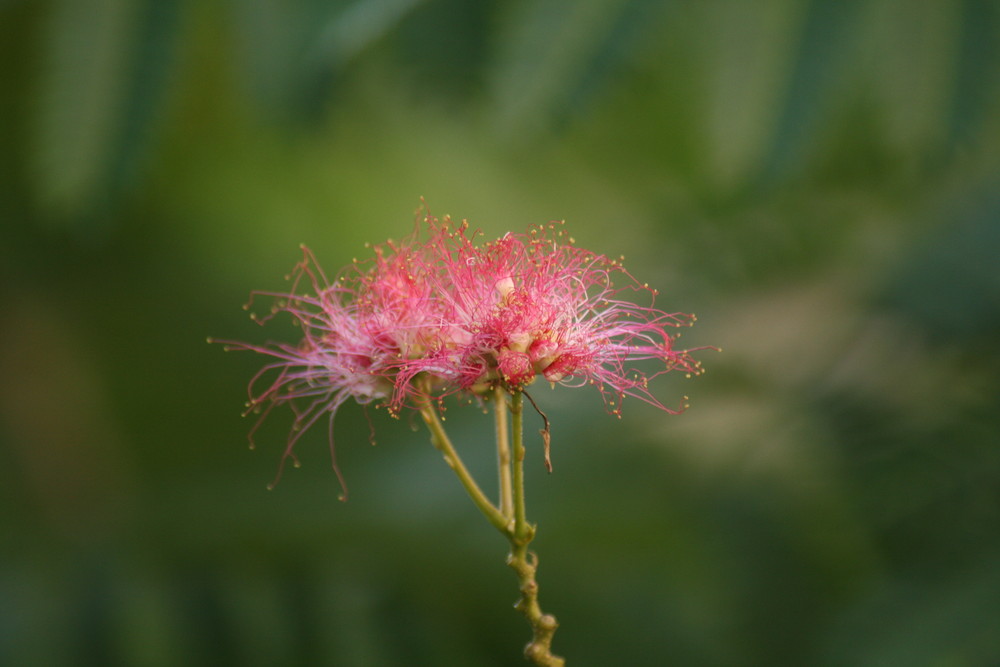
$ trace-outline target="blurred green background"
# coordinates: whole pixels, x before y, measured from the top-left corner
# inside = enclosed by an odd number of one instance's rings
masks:
[[[8,0],[0,5],[0,663],[7,665],[517,665],[530,630],[511,606],[517,596],[504,540],[479,516],[420,428],[373,411],[374,448],[364,412],[351,404],[338,415],[336,442],[352,499],[340,504],[322,428],[305,436],[297,450],[304,463],[269,493],[289,419],[277,412],[260,434],[258,451],[246,450],[245,384],[263,360],[205,344],[206,336],[258,341],[290,334],[291,328],[259,329],[240,308],[251,289],[279,289],[305,241],[330,271],[367,252],[363,245],[408,233],[422,196],[434,214],[466,218],[492,236],[563,218],[582,247],[626,257],[633,274],[661,290],[661,307],[700,315],[682,343],[725,348],[700,354],[709,372],[696,380],[666,377],[657,391],[669,405],[689,394],[692,409],[675,418],[632,400],[621,422],[603,413],[592,389],[535,392],[553,422],[554,473],[546,476],[536,443],[528,461],[529,517],[538,522],[542,605],[562,621],[554,646],[573,665],[1000,665],[1000,4],[991,0],[559,1],[275,0],[212,3],[128,0]],[[473,408],[449,411],[451,433],[474,469],[492,477],[491,420]]]

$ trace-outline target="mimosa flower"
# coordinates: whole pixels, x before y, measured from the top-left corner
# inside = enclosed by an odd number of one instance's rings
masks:
[[[459,375],[463,389],[499,382],[516,391],[532,383],[539,375],[549,382],[572,386],[592,384],[599,386],[612,413],[619,414],[621,398],[632,395],[671,413],[679,410],[664,406],[649,390],[648,380],[674,369],[692,375],[701,373],[701,366],[686,350],[675,350],[676,329],[693,325],[694,316],[663,311],[653,307],[658,292],[636,281],[617,260],[576,247],[560,221],[532,228],[527,234],[510,234],[478,247],[466,234],[465,224],[449,235],[450,244],[429,244],[437,254],[442,293],[450,305],[446,310],[472,339],[464,346],[465,368]],[[440,236],[447,225],[428,220],[432,234]],[[651,360],[660,364],[642,370],[633,363]],[[636,304],[624,296],[645,296],[648,305]]]
[[[346,400],[387,406],[392,414],[456,392],[483,395],[497,386],[516,393],[540,378],[555,385],[599,387],[609,411],[619,416],[623,397],[633,396],[673,414],[685,407],[667,408],[649,389],[649,380],[674,369],[697,375],[702,369],[688,350],[675,350],[676,328],[691,326],[694,316],[658,310],[654,304],[658,292],[635,280],[619,261],[577,247],[559,222],[534,227],[524,234],[508,234],[495,241],[477,243],[478,233],[468,233],[468,226],[426,215],[412,236],[400,243],[390,242],[374,247],[372,260],[353,263],[330,282],[305,246],[288,292],[254,292],[274,299],[274,305],[261,324],[284,312],[302,329],[300,342],[258,344],[224,341],[230,349],[251,350],[273,358],[250,382],[248,409],[265,417],[276,404],[290,404],[295,417],[285,450],[286,459],[303,433],[325,416],[329,420],[331,451],[334,415]],[[626,296],[645,299],[645,306]]]
[[[276,342],[261,345],[227,340],[209,340],[225,344],[227,349],[253,351],[273,358],[250,381],[246,414],[260,414],[250,433],[251,448],[255,432],[275,405],[286,404],[290,405],[295,415],[281,463],[290,457],[297,464],[293,449],[300,437],[324,415],[329,419],[331,456],[333,456],[332,421],[339,407],[351,397],[361,405],[384,400],[392,394],[393,385],[389,368],[399,353],[394,345],[375,338],[358,314],[357,292],[346,286],[330,283],[310,251],[303,246],[303,258],[291,273],[292,287],[288,292],[254,292],[246,308],[250,309],[257,297],[270,297],[274,302],[266,317],[250,316],[263,326],[280,313],[287,313],[302,332],[302,339],[295,344]]]

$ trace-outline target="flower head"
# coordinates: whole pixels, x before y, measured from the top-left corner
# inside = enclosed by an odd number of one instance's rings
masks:
[[[649,379],[675,369],[698,375],[700,367],[687,350],[674,349],[675,329],[692,325],[693,316],[659,310],[653,305],[658,292],[635,280],[617,260],[577,247],[560,221],[533,227],[525,234],[508,234],[494,241],[481,242],[464,221],[459,225],[424,214],[413,234],[403,241],[375,246],[372,259],[349,266],[330,282],[307,248],[291,276],[292,286],[287,292],[254,292],[275,299],[270,314],[257,320],[262,324],[285,312],[302,328],[301,340],[297,344],[273,343],[262,345],[225,341],[230,349],[251,350],[273,358],[250,382],[249,409],[262,411],[262,420],[275,404],[290,404],[295,416],[284,457],[294,457],[292,450],[300,435],[325,415],[330,422],[332,451],[332,419],[347,399],[387,406],[392,413],[458,392],[480,395],[497,387],[513,392],[521,391],[538,379],[573,387],[590,384],[599,387],[610,412],[620,415],[621,399],[631,395],[673,414],[683,408],[668,408],[649,391]],[[645,306],[628,297],[645,297]],[[640,368],[637,362],[648,362],[652,369]]]
[[[539,375],[549,382],[570,385],[595,384],[601,389],[612,412],[618,414],[622,397],[631,395],[673,413],[648,391],[649,379],[676,368],[691,374],[701,373],[700,366],[687,351],[674,349],[675,329],[692,325],[694,316],[657,310],[653,305],[658,292],[636,281],[618,261],[576,246],[560,221],[531,228],[527,234],[508,234],[498,240],[478,246],[466,236],[464,224],[453,236],[452,252],[437,257],[444,295],[458,305],[450,310],[471,339],[463,350],[466,362],[459,382],[466,389],[497,381],[516,391],[532,383]],[[662,363],[650,372],[631,365],[643,360],[656,360]],[[649,303],[643,306],[623,297],[645,294]]]

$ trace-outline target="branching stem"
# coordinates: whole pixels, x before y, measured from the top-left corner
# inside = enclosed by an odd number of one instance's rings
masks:
[[[520,583],[521,598],[515,606],[527,619],[533,630],[533,637],[524,650],[526,657],[538,667],[564,667],[566,660],[551,653],[551,642],[558,624],[554,616],[542,613],[538,600],[538,585],[535,578],[538,565],[537,555],[527,549],[535,534],[535,527],[526,520],[524,485],[523,395],[521,391],[508,392],[498,388],[494,396],[500,492],[499,508],[491,503],[479,487],[460,458],[445,431],[437,408],[429,398],[420,407],[421,416],[430,430],[432,442],[458,477],[473,502],[487,518],[510,542],[511,548],[507,563],[515,572]],[[508,410],[510,414],[511,427],[508,431]]]
[[[454,471],[468,494],[474,503],[492,524],[500,531],[506,533],[509,521],[487,498],[473,478],[458,455],[444,429],[437,411],[430,401],[426,401],[420,408],[421,415],[430,430],[432,443],[442,454],[446,462]]]

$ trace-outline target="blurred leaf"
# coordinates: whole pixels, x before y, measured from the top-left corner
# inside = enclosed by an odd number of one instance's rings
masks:
[[[995,631],[1000,625],[1000,570],[995,565],[1000,554],[994,553],[986,559],[987,567],[954,575],[943,581],[929,581],[925,579],[900,579],[875,592],[836,625],[828,655],[820,664],[865,666],[901,665],[916,666],[947,665],[974,667],[997,664],[1000,659],[1000,635]]]
[[[137,667],[146,667],[191,664],[195,656],[190,635],[179,631],[184,624],[176,598],[176,587],[158,569],[130,562],[119,567],[115,579],[109,583],[109,596],[113,605],[107,628],[113,632],[111,649],[122,663]]]
[[[3,560],[3,567],[0,571],[0,662],[6,665],[52,665],[69,664],[75,652],[74,639],[75,621],[71,602],[76,584],[63,575],[59,566],[38,553],[32,553],[31,557],[20,562],[8,557]]]
[[[241,73],[257,103],[265,110],[294,119],[319,116],[326,106],[331,90],[331,81],[342,73],[344,68],[377,42],[423,0],[357,0],[353,2],[325,2],[314,0],[254,0],[253,2],[231,3],[231,14],[237,27],[240,51],[238,61],[242,66]]]
[[[296,620],[291,610],[294,605],[284,577],[266,564],[245,561],[217,575],[216,583],[218,600],[227,625],[226,630],[232,641],[235,665],[270,665],[295,663],[296,647],[302,645],[302,637],[296,626]]]
[[[315,49],[324,25],[330,21],[340,3],[324,3],[301,0],[286,2],[275,0],[253,0],[249,2],[234,2],[229,4],[229,17],[235,29],[237,75],[241,83],[247,87],[254,103],[266,113],[287,113],[298,110],[307,96],[306,90],[315,84],[318,63],[308,62],[307,55]]]
[[[547,0],[537,3],[526,3],[510,17],[493,72],[493,93],[496,105],[495,120],[502,135],[511,137],[523,133],[533,134],[580,114],[647,42],[652,28],[662,24],[662,12],[672,3],[660,3],[649,0],[602,0],[569,4],[555,0]]]
[[[881,139],[896,153],[915,161],[921,161],[936,152],[945,139],[948,106],[955,87],[954,79],[960,35],[961,5],[950,0],[941,0],[913,3],[902,0],[881,0],[866,7],[867,17],[863,24],[868,44],[865,60],[869,65],[866,69],[871,79],[871,88],[883,117]]]
[[[708,110],[704,121],[707,125],[708,174],[725,187],[737,186],[757,166],[774,137],[788,80],[795,63],[794,56],[802,21],[803,5],[796,0],[783,0],[766,3],[730,3],[725,11],[709,11],[705,13],[706,55],[711,64],[708,75]]]
[[[814,149],[824,124],[829,118],[845,75],[856,58],[859,13],[864,4],[858,0],[806,0],[807,5],[798,46],[792,58],[793,67],[778,124],[778,131],[768,152],[762,161],[760,177],[762,184],[783,178],[798,169]]]
[[[415,98],[421,102],[441,100],[435,107],[456,109],[455,101],[463,103],[477,102],[484,91],[488,60],[492,55],[494,2],[469,2],[465,0],[436,0],[423,3],[402,22],[391,41],[394,52],[394,64],[409,82]],[[447,39],[428,39],[428,35],[447,35]],[[462,112],[469,107],[463,105],[456,108]]]
[[[331,63],[340,64],[348,62],[383,36],[423,0],[359,0],[339,14],[324,30],[319,47],[318,52],[324,54]]]
[[[97,0],[93,3],[56,0],[49,17],[45,39],[45,63],[37,94],[38,111],[34,134],[34,187],[39,207],[55,224],[81,227],[116,203],[115,198],[132,186],[150,147],[154,123],[159,115],[172,61],[172,52],[178,26],[179,2],[169,1]]]
[[[1000,254],[1000,198],[997,194],[997,182],[986,184],[986,192],[975,197],[966,194],[963,202],[946,201],[937,215],[941,227],[913,253],[899,270],[887,291],[886,302],[900,312],[927,336],[954,342],[980,341],[992,346],[1000,329],[1000,272],[997,268],[997,258]]]
[[[1000,4],[991,0],[966,0],[962,2],[961,33],[959,41],[958,67],[951,110],[950,141],[960,144],[972,141],[981,124],[991,119],[996,120],[997,93],[1000,88],[1000,78],[996,74],[1000,66]]]

